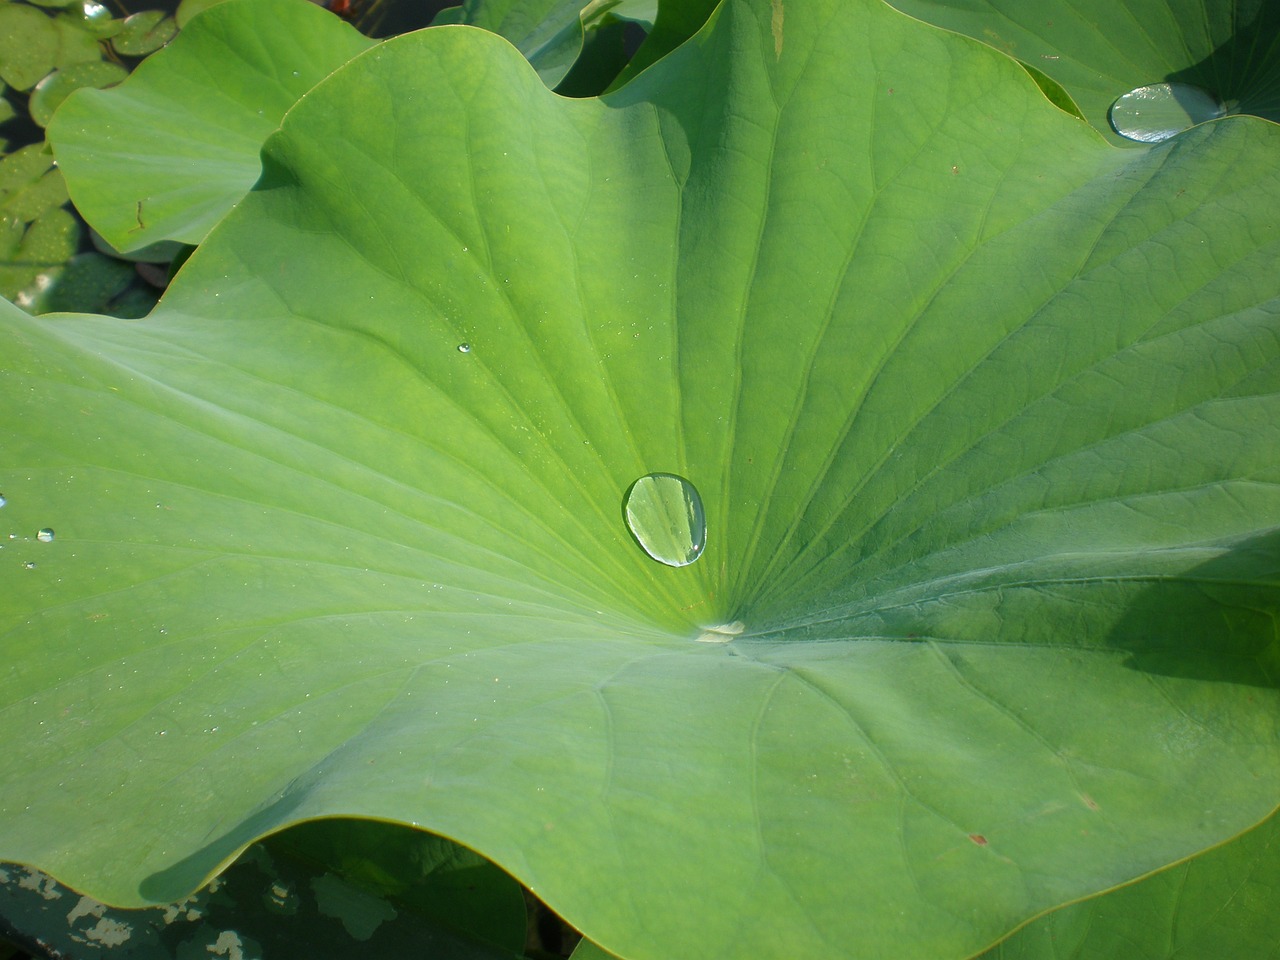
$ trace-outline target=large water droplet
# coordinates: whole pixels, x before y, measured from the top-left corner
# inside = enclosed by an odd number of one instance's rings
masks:
[[[645,552],[655,560],[673,567],[690,565],[701,555],[706,543],[706,519],[700,495],[690,482],[674,474],[654,473],[639,478],[628,490],[624,506],[624,514],[628,528]]]
[[[458,352],[463,353],[469,353],[472,349],[469,343],[462,343],[457,346]]]
[[[7,501],[4,495],[0,493],[0,507],[3,507],[7,502]]]
[[[1163,141],[1196,124],[1224,116],[1227,110],[1219,99],[1201,88],[1179,82],[1165,82],[1138,87],[1118,98],[1109,110],[1109,119],[1114,129],[1122,136],[1140,142],[1154,143]]]
[[[41,542],[52,542],[54,538],[54,530],[51,528],[41,528],[37,534],[37,539]]]

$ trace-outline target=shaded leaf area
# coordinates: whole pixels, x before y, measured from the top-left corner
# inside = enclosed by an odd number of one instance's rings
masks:
[[[1207,91],[1225,103],[1226,110],[1280,121],[1280,6],[1265,0],[1047,0],[1033,4],[1010,0],[888,0],[893,6],[919,19],[971,36],[1027,63],[1066,89],[1089,122],[1113,142],[1133,146],[1133,142],[1118,135],[1107,115],[1114,101],[1134,88],[1167,81],[1189,84]]]
[[[137,283],[133,266],[96,252],[77,252],[82,240],[82,225],[65,205],[68,198],[65,183],[45,144],[35,142],[0,158],[0,294],[33,313],[61,310],[100,310],[123,316],[144,316],[155,304],[157,297]]]
[[[76,206],[85,219],[118,250],[129,253],[165,239],[197,244],[249,189],[261,173],[259,151],[265,138],[278,126],[285,112],[322,78],[374,43],[316,4],[283,0],[229,0],[196,16],[171,45],[139,65],[127,82],[109,91],[83,90],[68,98],[49,125],[48,135]]]
[[[608,0],[584,3],[580,0],[468,0],[459,6],[444,9],[433,22],[438,25],[468,25],[488,30],[509,40],[529,61],[548,88],[557,88],[569,75],[592,40],[621,39],[621,22],[634,22],[647,29],[652,26],[661,5],[658,0]],[[620,45],[612,58],[592,65],[594,76],[585,84],[594,88],[594,93],[601,92],[627,62]],[[610,39],[603,33],[618,34]]]
[[[39,294],[37,278],[66,261],[77,250],[82,228],[65,206],[68,196],[65,182],[44,144],[30,144],[4,156],[0,161],[0,295],[28,306],[34,304]]]
[[[679,0],[675,2],[663,2],[659,0],[651,28],[644,42],[614,82],[613,87],[619,87],[627,82],[636,74],[659,60],[685,42],[706,24],[717,4],[715,0]]]
[[[982,960],[1108,960],[1120,956],[1150,960],[1171,960],[1181,957],[1214,957],[1223,960],[1273,960],[1280,955],[1280,941],[1276,940],[1278,902],[1280,898],[1280,850],[1274,818],[1228,844],[1103,897],[1060,909],[1019,931],[994,950],[982,955]]]
[[[439,839],[377,824],[318,822],[293,829],[252,847],[209,885],[174,903],[141,910],[119,910],[74,892],[40,871],[17,864],[0,864],[0,911],[7,935],[41,954],[69,958],[101,957],[184,960],[200,956],[255,957],[265,960],[346,958],[356,955],[374,960],[410,955],[428,960],[510,960],[523,955],[526,913],[518,884],[478,856]],[[357,857],[348,845],[354,829],[365,847]],[[328,843],[317,843],[317,834],[327,834]]]
[[[167,903],[197,887],[257,837],[303,819],[342,814],[416,823],[491,856],[601,947],[626,958],[839,956],[968,957],[1044,910],[1117,886],[1239,834],[1271,813],[1280,790],[1275,634],[1280,410],[1277,129],[1250,117],[1210,123],[1149,151],[1118,151],[1052,106],[1009,58],[866,1],[775,6],[739,0],[669,57],[602,101],[555,98],[506,42],[476,30],[427,30],[359,55],[300,100],[265,146],[263,179],[191,259],[146,322],[5,313],[3,524],[0,627],[14,666],[0,682],[0,730],[15,748],[0,758],[0,851],[118,904]],[[626,531],[622,498],[637,478],[678,474],[699,491],[708,529],[704,554],[680,569],[650,560]]]

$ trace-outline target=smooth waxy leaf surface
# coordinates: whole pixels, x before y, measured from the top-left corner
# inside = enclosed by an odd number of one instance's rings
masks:
[[[1214,957],[1223,960],[1274,960],[1280,956],[1280,943],[1276,938],[1277,907],[1280,903],[1280,838],[1274,817],[1231,843],[1100,898],[1065,907],[1019,931],[980,960],[1107,960],[1120,956],[1157,960],[1173,960],[1184,957]]]
[[[165,239],[198,244],[261,175],[259,150],[286,111],[321,79],[374,42],[314,4],[271,0],[230,0],[196,16],[171,46],[140,64],[125,83],[109,91],[86,90],[66,100],[47,130],[75,203],[86,219],[118,250],[128,253]]]
[[[694,40],[605,100],[557,99],[506,42],[466,27],[423,31],[361,54],[300,101],[265,147],[262,182],[199,250],[146,322],[7,314],[3,390],[3,639],[13,664],[0,682],[0,730],[15,747],[0,759],[0,857],[33,863],[104,899],[126,903],[175,900],[263,833],[305,818],[347,813],[423,825],[495,858],[603,948],[626,958],[827,956],[968,957],[1039,912],[1133,879],[1233,836],[1272,813],[1280,788],[1276,644],[1279,379],[1277,129],[1250,117],[1217,121],[1147,151],[1118,151],[1047,103],[1020,67],[1000,54],[867,1],[780,6],[730,2]],[[625,493],[653,473],[685,477],[699,492],[708,532],[702,556],[678,569],[650,559],[625,526]]]
[[[895,7],[921,19],[969,35],[1027,63],[1062,85],[1077,103],[1086,119],[1115,143],[1133,146],[1133,141],[1121,136],[1109,113],[1114,102],[1133,89],[1168,81],[1191,85],[1221,101],[1225,110],[1280,120],[1280,7],[1268,0],[1045,0],[1033,4],[1016,0],[888,0]],[[1201,111],[1192,111],[1191,120],[1199,120]]]

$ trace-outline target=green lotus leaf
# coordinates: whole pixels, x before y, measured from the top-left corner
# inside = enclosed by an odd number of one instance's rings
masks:
[[[693,36],[706,22],[716,6],[716,0],[679,0],[675,2],[664,2],[660,0],[647,37],[615,81],[614,87],[622,85],[639,72],[657,61]]]
[[[10,665],[0,682],[0,857],[37,866],[95,897],[121,905],[170,902],[195,888],[258,837],[307,819],[346,814],[425,827],[494,859],[605,950],[621,957],[971,957],[1043,911],[1125,884],[1237,836],[1272,814],[1280,797],[1279,568],[1280,278],[1280,129],[1252,117],[1223,118],[1146,150],[1119,150],[1052,105],[1009,57],[866,0],[727,1],[693,39],[604,99],[559,99],[506,41],[472,28],[427,29],[359,54],[300,100],[264,145],[262,180],[191,258],[146,321],[5,311],[0,409],[4,544],[0,557],[0,626]],[[680,568],[654,560],[627,528],[623,498],[641,476],[682,477],[700,494],[706,549]]]
[[[1146,958],[1214,957],[1223,960],[1270,960],[1280,955],[1275,936],[1280,884],[1280,858],[1277,854],[1277,821],[1275,817],[1231,843],[1100,898],[1065,907],[1019,931],[981,960],[1055,960],[1062,957],[1097,957],[1138,956]]]
[[[117,249],[127,253],[166,239],[197,244],[261,175],[259,149],[289,108],[327,74],[374,43],[337,18],[313,4],[278,0],[229,0],[198,15],[170,45],[139,65],[127,81],[109,91],[85,90],[66,100],[49,125],[48,136],[81,215]]]
[[[505,37],[525,55],[548,87],[554,88],[566,77],[582,52],[587,35],[611,19],[635,20],[651,28],[660,5],[658,0],[594,0],[586,4],[581,0],[468,0],[459,6],[444,9],[434,22],[439,25],[470,25],[491,31]]]
[[[1170,81],[1206,92],[1222,103],[1224,111],[1251,114],[1280,121],[1280,6],[1263,0],[1046,0],[1030,4],[1016,0],[888,0],[895,7],[918,18],[979,39],[1023,61],[1061,84],[1077,103],[1086,119],[1115,143],[1133,145],[1133,141],[1119,135],[1110,115],[1112,105],[1130,90]],[[1186,126],[1203,118],[1200,111],[1191,111]]]

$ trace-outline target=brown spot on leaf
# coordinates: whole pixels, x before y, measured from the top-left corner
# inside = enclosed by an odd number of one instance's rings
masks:
[[[981,846],[985,846],[989,843],[986,837],[980,834],[970,834],[969,839],[976,845]]]

